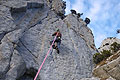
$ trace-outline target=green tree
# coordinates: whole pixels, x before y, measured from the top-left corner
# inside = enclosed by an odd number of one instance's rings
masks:
[[[103,60],[103,55],[99,53],[97,53],[93,55],[93,60],[95,64],[97,64]]]
[[[112,55],[111,51],[109,50],[104,50],[101,52],[104,57],[103,58],[105,59]]]
[[[120,50],[120,44],[117,43],[117,42],[113,42],[115,43],[111,44],[111,50],[114,52],[118,52],[116,51]]]
[[[104,50],[100,53],[97,53],[93,55],[93,60],[95,64],[97,64],[104,60],[113,54],[111,52],[110,50]]]

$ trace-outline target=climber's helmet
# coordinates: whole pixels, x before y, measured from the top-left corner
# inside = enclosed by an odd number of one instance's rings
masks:
[[[59,32],[59,29],[57,29],[57,32]]]

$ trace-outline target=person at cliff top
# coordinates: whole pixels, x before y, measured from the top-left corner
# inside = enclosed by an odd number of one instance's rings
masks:
[[[117,32],[117,34],[120,33],[120,29],[118,29]]]
[[[55,43],[53,46],[54,49],[56,49],[58,54],[59,54],[59,49],[60,47],[62,34],[61,34],[59,29],[58,28],[56,32],[52,34],[52,36],[56,36],[57,32],[58,34],[54,43]],[[53,42],[52,40],[51,43]]]
[[[85,17],[86,26],[90,23],[90,19],[86,17],[86,19]]]

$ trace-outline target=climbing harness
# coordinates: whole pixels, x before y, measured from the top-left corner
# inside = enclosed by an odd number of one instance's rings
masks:
[[[47,58],[50,51],[51,50],[54,43],[57,37],[58,33],[57,33],[52,43],[52,44],[49,49],[41,65],[34,79],[35,80],[37,79],[38,74],[39,74],[44,63],[46,59]]]

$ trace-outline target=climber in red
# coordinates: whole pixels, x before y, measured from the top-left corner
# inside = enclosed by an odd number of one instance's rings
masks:
[[[59,54],[59,49],[60,47],[62,34],[61,34],[59,29],[58,28],[56,32],[52,34],[52,36],[56,36],[57,32],[58,34],[56,38],[55,42],[53,46],[53,49],[56,49],[58,54]],[[51,42],[52,44],[52,41]]]

